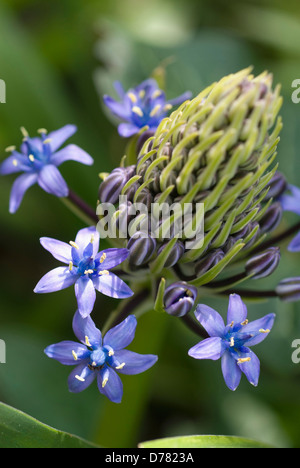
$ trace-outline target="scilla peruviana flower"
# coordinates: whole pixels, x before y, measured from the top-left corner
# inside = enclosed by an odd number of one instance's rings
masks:
[[[125,349],[133,341],[137,324],[135,316],[131,315],[118,325],[107,332],[103,339],[100,330],[98,330],[90,317],[82,318],[81,314],[77,311],[73,320],[73,330],[80,343],[70,341],[66,341],[52,345],[46,348],[45,352],[47,356],[58,361],[63,365],[76,366],[70,375],[68,381],[69,390],[73,393],[79,393],[86,389],[96,378],[100,393],[104,395],[115,403],[120,403],[123,395],[123,387],[122,382],[117,373],[132,375],[138,374],[147,370],[155,364],[158,358],[156,355],[144,355],[135,353]]]
[[[138,133],[143,127],[148,126],[150,131],[155,131],[162,120],[174,106],[182,103],[191,97],[191,93],[187,92],[172,100],[167,101],[165,94],[158,86],[157,82],[153,79],[148,79],[126,93],[119,82],[115,82],[115,88],[121,100],[119,103],[106,94],[103,98],[105,104],[114,116],[124,122],[119,125],[118,130],[119,134],[123,137],[130,137]]]
[[[34,290],[35,293],[49,293],[65,289],[72,285],[75,285],[75,292],[78,304],[78,308],[81,315],[85,317],[91,314],[96,300],[96,290],[106,295],[114,298],[123,299],[133,295],[131,289],[118,277],[109,270],[120,264],[128,257],[129,253],[127,249],[114,248],[108,249],[98,253],[100,236],[95,227],[89,227],[79,231],[74,242],[72,240],[69,244],[50,238],[41,238],[40,241],[43,247],[51,253],[55,258],[68,266],[59,267],[51,271],[41,279]]]
[[[273,326],[275,318],[275,314],[268,314],[262,318],[249,323],[247,317],[247,308],[240,296],[236,294],[230,295],[227,319],[228,326],[225,326],[223,319],[220,314],[211,308],[202,304],[197,307],[195,314],[196,318],[208,333],[210,337],[199,343],[189,350],[189,355],[196,359],[206,359],[217,360],[222,358],[222,370],[226,385],[231,390],[235,391],[240,382],[242,373],[244,373],[251,384],[257,387],[260,373],[260,362],[256,355],[250,350],[250,346],[252,346],[262,342],[269,333]]]
[[[86,165],[92,165],[94,161],[90,155],[76,145],[69,145],[59,151],[59,149],[78,129],[73,125],[66,125],[66,126],[47,135],[47,130],[43,129],[39,129],[40,137],[30,138],[27,131],[23,128],[21,129],[24,137],[20,152],[13,146],[7,148],[7,152],[11,152],[11,155],[3,161],[0,167],[0,175],[7,175],[20,172],[24,172],[14,182],[11,193],[9,210],[12,214],[17,211],[27,190],[36,183],[46,192],[59,197],[66,197],[70,194],[67,184],[57,168],[66,161],[71,160],[79,162]]]

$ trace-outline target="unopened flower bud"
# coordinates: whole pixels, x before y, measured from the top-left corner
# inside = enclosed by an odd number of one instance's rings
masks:
[[[167,313],[174,316],[179,317],[185,316],[187,314],[191,311],[193,307],[197,297],[197,288],[188,284],[184,282],[176,282],[168,287],[165,292],[164,299],[164,306]]]
[[[300,300],[300,277],[293,277],[291,278],[287,278],[281,281],[276,288],[276,292],[280,299],[285,302],[295,302]]]
[[[282,173],[278,172],[276,172],[274,176],[271,180],[269,186],[270,187],[268,193],[265,198],[264,200],[267,201],[272,198],[275,199],[279,198],[286,190],[287,188],[287,181],[285,177]]]
[[[222,249],[216,249],[216,250],[209,253],[198,262],[197,263],[195,267],[195,271],[198,278],[210,270],[215,266],[223,259],[225,255]]]
[[[282,218],[283,213],[283,209],[280,203],[276,202],[271,205],[263,216],[259,222],[259,224],[261,229],[261,233],[269,233],[276,229],[280,223]]]
[[[185,247],[183,243],[179,241],[178,241],[172,249],[164,265],[165,268],[169,268],[177,264],[177,263],[185,252]],[[158,251],[158,255],[166,248],[168,244],[166,243],[161,246]]]
[[[114,204],[117,202],[122,190],[128,181],[132,176],[135,172],[135,166],[131,166],[126,168],[117,168],[112,171],[100,185],[99,194],[99,198],[102,203],[110,203]]]
[[[127,248],[130,252],[129,257],[129,261],[131,265],[137,266],[141,266],[147,263],[151,258],[155,251],[156,247],[156,240],[152,237],[142,232],[136,232],[130,239],[128,243]]]
[[[264,278],[272,274],[276,269],[280,261],[280,249],[277,247],[272,247],[264,252],[253,257],[246,263],[246,271],[247,275],[253,275],[251,279],[259,279]]]

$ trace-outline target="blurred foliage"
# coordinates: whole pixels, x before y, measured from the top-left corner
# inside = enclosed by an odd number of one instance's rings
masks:
[[[81,146],[96,159],[93,169],[69,163],[62,170],[71,187],[92,205],[96,204],[100,172],[109,171],[122,159],[125,146],[103,107],[101,97],[104,93],[113,93],[113,81],[117,79],[127,87],[136,85],[154,72],[165,85],[169,99],[189,89],[195,94],[211,82],[251,64],[256,75],[265,69],[273,72],[275,83],[281,82],[285,100],[282,112],[284,128],[279,149],[281,168],[291,182],[299,185],[300,161],[298,150],[300,143],[299,120],[300,107],[291,102],[291,82],[299,77],[300,35],[300,6],[298,0],[230,0],[147,0],[2,0],[0,7],[0,76],[7,84],[7,104],[0,104],[0,144],[3,157],[5,147],[21,142],[20,126],[24,125],[32,135],[40,126],[53,130],[68,123],[77,124],[78,132],[71,141]],[[258,317],[268,312],[277,312],[276,326],[270,337],[257,349],[262,365],[260,384],[255,390],[245,380],[233,395],[223,382],[219,363],[194,361],[187,357],[187,351],[198,339],[176,319],[149,315],[141,320],[135,350],[160,354],[159,364],[147,374],[124,380],[124,405],[113,405],[102,398],[94,386],[81,395],[70,395],[67,390],[68,369],[46,358],[42,350],[50,343],[72,338],[71,321],[76,308],[73,291],[69,290],[45,297],[34,295],[32,291],[37,281],[57,263],[39,246],[39,238],[44,235],[69,241],[83,225],[56,200],[35,187],[28,192],[19,212],[13,217],[7,211],[12,177],[2,177],[0,186],[1,250],[1,290],[0,335],[7,343],[7,364],[0,366],[0,399],[54,427],[112,447],[135,446],[139,441],[190,434],[227,434],[251,438],[282,447],[296,447],[300,445],[299,421],[300,411],[300,368],[291,361],[291,342],[300,336],[300,307],[296,304],[284,305],[273,300],[266,304],[249,304],[250,316]],[[284,251],[280,270],[266,282],[267,289],[285,276],[299,275],[299,258]],[[99,327],[116,305],[115,300],[98,297],[94,318]],[[227,300],[202,299],[226,315]],[[285,224],[293,222],[294,216],[285,217]]]

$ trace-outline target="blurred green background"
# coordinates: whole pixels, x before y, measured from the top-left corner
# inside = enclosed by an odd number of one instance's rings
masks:
[[[298,0],[230,0],[109,0],[2,0],[0,4],[0,76],[7,84],[7,104],[0,104],[0,145],[2,158],[6,147],[21,142],[20,126],[25,126],[33,136],[37,128],[45,127],[50,131],[69,123],[77,124],[79,132],[71,139],[91,154],[96,161],[93,169],[67,162],[62,171],[70,186],[92,205],[96,204],[99,181],[98,173],[112,170],[124,155],[125,141],[121,139],[102,105],[101,95],[113,92],[113,80],[121,80],[126,89],[144,80],[161,64],[167,63],[165,77],[168,99],[189,89],[196,95],[202,88],[225,75],[253,64],[255,75],[267,69],[274,74],[275,83],[281,82],[284,101],[282,112],[284,126],[279,151],[281,168],[291,183],[300,184],[300,159],[298,154],[300,143],[300,104],[292,104],[292,81],[300,77],[300,5]],[[144,353],[159,353],[159,364],[143,375],[124,378],[124,404],[114,405],[104,399],[94,386],[78,396],[69,394],[67,388],[68,369],[45,357],[42,350],[49,344],[73,337],[71,322],[76,305],[72,289],[51,295],[37,297],[32,291],[38,279],[58,263],[39,245],[39,237],[47,236],[69,241],[83,225],[55,198],[34,187],[28,192],[18,213],[12,217],[8,212],[9,193],[14,177],[1,177],[0,189],[1,257],[1,277],[0,336],[7,344],[7,364],[0,364],[0,399],[52,426],[90,439],[109,447],[132,447],[142,440],[186,434],[228,434],[254,438],[282,447],[300,447],[300,365],[291,363],[292,341],[300,337],[300,307],[296,304],[285,305],[274,300],[266,304],[249,304],[250,317],[256,318],[268,312],[277,312],[276,326],[268,339],[256,349],[262,368],[259,388],[254,389],[244,378],[236,393],[229,392],[223,381],[219,362],[198,362],[187,357],[187,350],[199,340],[174,318],[146,315],[140,322],[133,350]],[[271,287],[282,277],[299,275],[299,256],[284,252],[280,270],[262,286]],[[98,296],[94,318],[99,327],[116,305],[115,301]],[[202,299],[226,315],[227,300]],[[295,217],[287,215],[284,222],[291,223]]]

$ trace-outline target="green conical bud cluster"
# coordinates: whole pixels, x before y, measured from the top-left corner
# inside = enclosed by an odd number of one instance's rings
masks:
[[[260,229],[260,221],[273,202],[267,195],[270,184],[277,169],[275,158],[282,123],[278,115],[282,102],[280,87],[272,88],[272,76],[266,72],[256,77],[252,76],[250,68],[230,75],[211,85],[192,100],[184,103],[167,118],[162,121],[154,135],[145,142],[138,156],[134,174],[123,188],[122,195],[130,194],[131,201],[135,202],[142,197],[159,204],[167,203],[172,205],[175,201],[181,205],[203,203],[204,207],[204,242],[196,243],[193,249],[186,249],[178,260],[180,267],[196,286],[200,286],[214,279],[238,254],[243,255],[245,251],[261,242],[265,235]],[[171,239],[167,244],[162,235],[157,237],[157,247],[156,252],[145,266],[155,273],[159,273],[168,263],[168,255],[172,255],[177,242],[185,244],[187,238]],[[217,249],[223,251],[225,255],[206,272],[201,271],[201,276],[197,277],[196,266],[203,257]],[[187,231],[198,223],[194,210],[191,215]],[[176,213],[172,220],[176,223]],[[160,228],[163,233],[163,224]]]

